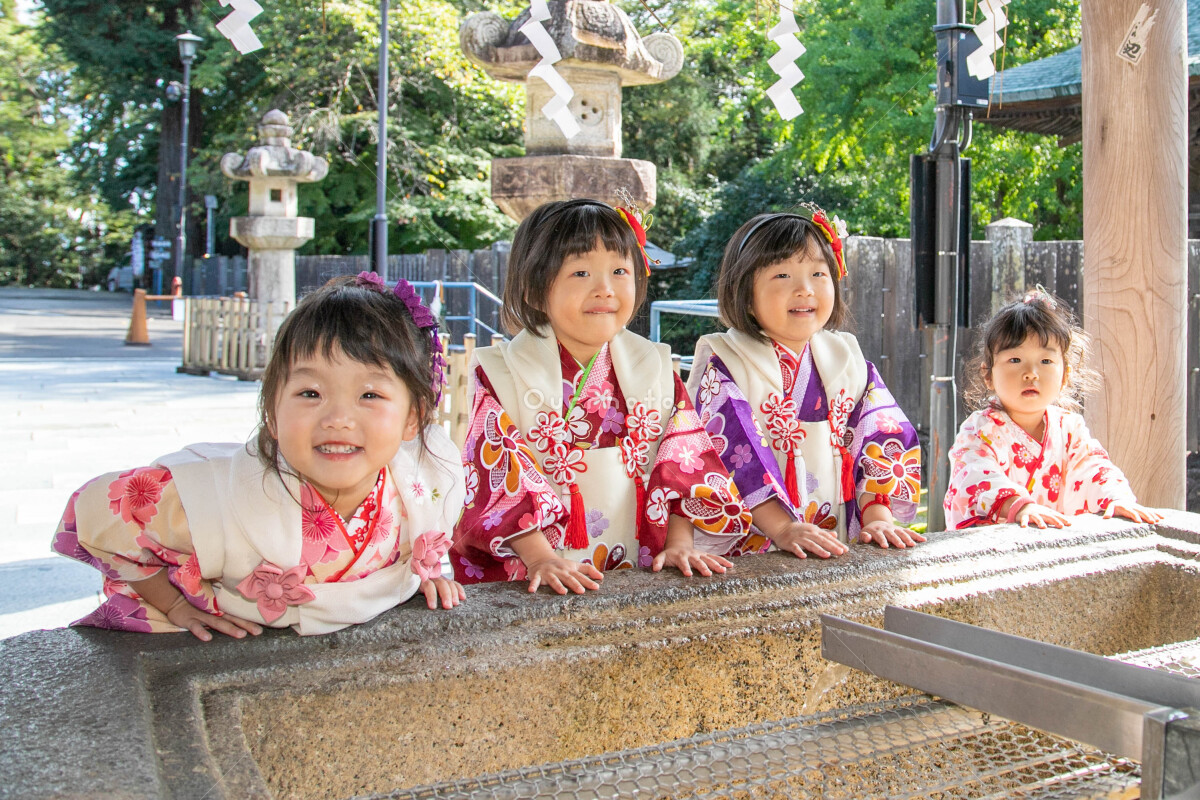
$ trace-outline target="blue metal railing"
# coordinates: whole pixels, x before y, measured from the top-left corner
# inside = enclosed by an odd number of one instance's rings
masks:
[[[661,335],[661,314],[668,313],[715,318],[719,317],[718,308],[718,301],[714,299],[702,299],[698,300],[673,300],[655,301],[651,303],[650,316],[650,340],[659,343]],[[687,371],[691,370],[693,355],[681,355],[681,369]]]
[[[492,336],[502,333],[479,318],[480,300],[492,303],[498,311],[503,305],[502,300],[487,289],[474,282],[454,281],[410,281],[411,286],[422,292],[422,297],[428,306],[434,297],[427,297],[424,290],[433,289],[435,296],[439,286],[447,290],[468,290],[468,308],[466,314],[446,315],[442,318],[448,323],[452,321],[466,321],[470,331],[483,341],[479,343],[484,346],[489,345]],[[486,332],[484,336],[481,331]]]

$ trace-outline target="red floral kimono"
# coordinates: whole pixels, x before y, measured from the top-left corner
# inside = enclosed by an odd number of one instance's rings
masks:
[[[525,579],[525,567],[508,544],[514,537],[539,529],[559,553],[604,570],[647,567],[664,546],[668,519],[675,514],[694,524],[697,549],[719,554],[727,553],[749,534],[750,516],[677,376],[672,375],[675,396],[669,420],[650,404],[626,397],[618,381],[611,347],[606,343],[587,372],[562,345],[550,339],[557,347],[562,379],[562,402],[557,412],[541,411],[528,431],[522,432],[498,399],[498,394],[483,366],[477,367],[470,425],[463,452],[467,487],[466,509],[456,528],[450,561],[460,583]],[[565,489],[589,478],[587,458],[604,453],[618,456],[623,472],[581,491],[586,511],[586,546],[567,546],[569,508],[574,498]]]

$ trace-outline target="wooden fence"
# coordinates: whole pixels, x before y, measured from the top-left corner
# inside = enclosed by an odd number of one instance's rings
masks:
[[[261,303],[242,297],[185,297],[182,364],[177,370],[182,373],[206,375],[212,372],[235,376],[242,380],[257,380],[265,369],[276,332],[289,310],[287,303]]]

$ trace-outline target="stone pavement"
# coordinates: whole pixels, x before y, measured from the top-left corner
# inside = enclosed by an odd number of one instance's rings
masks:
[[[124,347],[131,303],[130,295],[79,291],[0,288],[0,499],[0,639],[43,628],[60,627],[90,612],[97,605],[100,577],[93,569],[50,553],[49,545],[56,523],[71,493],[88,479],[105,472],[137,466],[195,441],[244,441],[256,425],[257,383],[244,383],[231,378],[180,375],[182,324],[171,320],[165,304],[149,313],[150,347]]]

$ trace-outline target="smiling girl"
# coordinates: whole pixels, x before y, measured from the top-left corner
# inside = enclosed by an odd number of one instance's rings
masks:
[[[560,593],[598,589],[605,570],[672,565],[686,575],[724,572],[729,563],[721,556],[748,532],[749,516],[672,368],[669,350],[624,329],[644,298],[650,265],[643,251],[645,236],[636,211],[582,199],[542,205],[521,223],[514,237],[504,292],[504,321],[515,337],[497,346],[476,350],[471,420],[463,453],[468,491],[466,510],[457,528],[451,560],[459,581],[528,580],[530,592],[545,584]]]
[[[97,477],[71,496],[53,542],[54,551],[96,567],[104,576],[105,603],[76,624],[146,632],[189,631],[202,641],[212,639],[211,629],[237,638],[261,633],[263,626],[292,627],[301,634],[325,633],[368,620],[422,590],[429,607],[453,607],[465,598],[461,585],[442,577],[440,559],[450,545],[450,532],[461,511],[464,488],[454,445],[433,419],[443,377],[436,321],[407,282],[390,291],[373,272],[337,279],[305,298],[282,324],[261,383],[259,435],[249,443],[198,444],[157,459],[153,465]]]
[[[871,364],[864,359],[854,335],[835,330],[848,316],[839,289],[846,272],[842,252],[843,224],[812,204],[790,212],[758,215],[739,228],[726,247],[718,280],[719,313],[729,332],[704,336],[698,341],[689,386],[707,431],[723,443],[720,453],[753,514],[755,535],[741,546],[742,551],[781,549],[802,558],[810,553],[825,558],[842,554],[851,540],[903,548],[925,540],[897,523],[915,516],[920,487],[920,452],[915,431]]]
[[[1068,526],[1072,515],[1101,512],[1107,518],[1117,515],[1136,521],[1155,522],[1162,518],[1157,512],[1139,505],[1126,479],[1089,432],[1081,416],[1074,412],[1092,373],[1085,368],[1086,336],[1063,305],[1039,287],[1001,309],[985,326],[968,399],[983,407],[964,421],[949,455],[952,471],[944,503],[948,528],[963,528],[1006,521],[1043,528]]]

